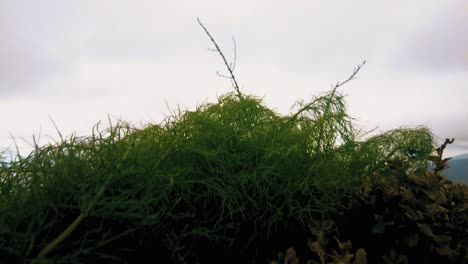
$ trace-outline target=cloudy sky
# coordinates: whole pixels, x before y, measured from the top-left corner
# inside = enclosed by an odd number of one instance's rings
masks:
[[[197,1],[83,0],[77,1],[55,0],[0,0],[0,104],[1,110],[0,149],[14,149],[13,136],[24,155],[31,149],[32,135],[41,135],[39,143],[44,144],[58,137],[51,118],[63,134],[87,135],[99,120],[107,122],[107,115],[136,124],[159,123],[177,106],[192,109],[204,102],[214,101],[216,97],[232,90],[229,81],[216,75],[216,71],[223,72],[224,66],[219,56],[208,50],[212,46],[196,19],[200,18],[214,36],[229,59],[233,57],[233,35],[237,44],[237,61],[236,74],[242,90],[247,93],[263,97],[268,106],[283,114],[289,113],[291,105],[298,99],[307,99],[330,88],[332,84],[348,77],[357,64],[368,61],[357,78],[341,89],[347,96],[349,112],[358,119],[358,126],[378,132],[401,126],[426,125],[441,139],[455,137],[457,142],[446,151],[449,156],[468,152],[468,37],[466,33],[468,2],[464,0],[454,1],[417,0],[413,1],[315,1],[211,0]]]

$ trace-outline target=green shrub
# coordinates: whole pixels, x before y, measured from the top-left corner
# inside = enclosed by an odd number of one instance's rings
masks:
[[[285,234],[302,233],[309,220],[318,216],[331,214],[343,207],[342,200],[355,192],[364,176],[385,169],[387,160],[398,158],[408,166],[423,162],[433,150],[432,134],[427,128],[399,129],[364,140],[347,113],[344,96],[336,89],[354,77],[362,65],[345,81],[338,84],[330,91],[307,102],[299,102],[297,111],[285,117],[265,107],[261,99],[241,93],[228,65],[236,91],[222,96],[214,103],[203,104],[192,111],[180,111],[159,124],[150,124],[140,130],[124,122],[119,122],[103,130],[96,124],[90,136],[79,137],[72,135],[44,146],[37,146],[28,156],[19,156],[10,163],[0,163],[0,260],[28,262],[52,261],[58,263],[101,261],[134,261],[148,253],[161,262],[204,262],[228,255],[231,261],[261,259],[283,248]]]
[[[298,263],[299,258],[309,257],[309,263],[366,263],[362,260],[372,263],[467,263],[468,256],[468,186],[451,182],[441,175],[438,169],[430,171],[424,167],[419,167],[414,170],[408,170],[407,164],[401,159],[396,157],[389,161],[385,170],[365,177],[361,185],[361,189],[346,200],[347,208],[340,212],[321,222],[312,219],[310,226],[311,238],[308,245],[310,250],[308,255],[298,256],[293,249],[289,249],[285,255],[280,254],[278,263]],[[439,156],[431,156],[430,159],[436,161],[435,168],[442,168],[447,159],[442,159],[442,151],[449,139],[442,147],[438,148]],[[354,254],[351,250],[351,242],[360,249]],[[340,240],[348,241],[342,244]]]

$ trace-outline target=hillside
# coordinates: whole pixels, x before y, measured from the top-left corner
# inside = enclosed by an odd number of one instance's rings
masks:
[[[453,157],[451,160],[448,161],[448,168],[446,168],[443,172],[443,174],[447,176],[450,179],[454,181],[461,182],[465,184],[468,184],[468,154],[464,154]]]

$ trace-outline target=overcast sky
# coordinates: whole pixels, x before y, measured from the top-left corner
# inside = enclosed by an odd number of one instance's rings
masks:
[[[468,152],[468,36],[466,32],[468,1],[434,1],[428,0],[400,1],[277,1],[241,0],[231,1],[211,0],[197,1],[81,0],[77,1],[55,0],[0,0],[0,104],[1,110],[0,149],[14,149],[13,135],[24,155],[32,149],[23,141],[32,142],[32,135],[41,133],[40,145],[58,137],[50,118],[54,120],[62,134],[88,135],[99,120],[107,122],[108,115],[128,121],[136,125],[161,122],[170,112],[167,106],[193,109],[201,103],[214,101],[216,97],[232,90],[229,80],[216,76],[216,71],[224,72],[224,65],[217,54],[207,49],[213,47],[196,20],[198,16],[219,43],[229,60],[233,57],[232,35],[236,38],[237,48],[236,76],[243,92],[263,97],[268,106],[283,114],[288,114],[294,102],[329,90],[332,84],[347,78],[358,63],[368,60],[356,79],[341,89],[347,96],[349,111],[358,121],[357,125],[365,129],[377,128],[376,132],[404,126],[426,125],[442,140],[447,137],[456,137],[456,145],[450,146],[446,153],[450,156]]]

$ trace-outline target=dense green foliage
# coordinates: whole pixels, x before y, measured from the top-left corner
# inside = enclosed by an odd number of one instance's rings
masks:
[[[359,188],[363,176],[386,170],[389,160],[397,158],[408,168],[422,165],[433,150],[433,136],[425,127],[396,129],[364,140],[347,114],[343,95],[335,89],[307,102],[298,103],[298,110],[291,115],[283,116],[269,109],[258,98],[230,93],[220,97],[216,103],[205,104],[192,111],[180,111],[158,125],[154,124],[138,129],[122,121],[102,131],[97,124],[90,136],[82,137],[72,135],[58,142],[35,148],[30,154],[0,165],[0,260],[15,261],[53,261],[59,263],[85,262],[92,259],[103,261],[134,260],[141,254],[152,253],[156,259],[180,262],[197,261],[201,243],[213,248],[235,248],[249,257],[259,256],[249,245],[254,241],[269,241],[281,230],[287,233],[290,226],[299,225],[306,226],[311,218],[332,213],[344,206],[339,202]]]
[[[362,264],[371,263],[468,263],[468,185],[451,182],[436,169],[432,170],[422,167],[408,171],[399,158],[393,158],[385,171],[364,177],[360,189],[344,202],[348,206],[340,213],[331,215],[325,220],[311,219],[308,235],[303,235],[304,239],[303,245],[295,245],[300,255],[291,247],[284,253],[279,252],[276,264],[295,263],[322,263]],[[451,141],[447,140],[438,150],[438,156],[431,156],[435,161],[436,167],[444,167],[447,159],[442,159],[442,150]]]

